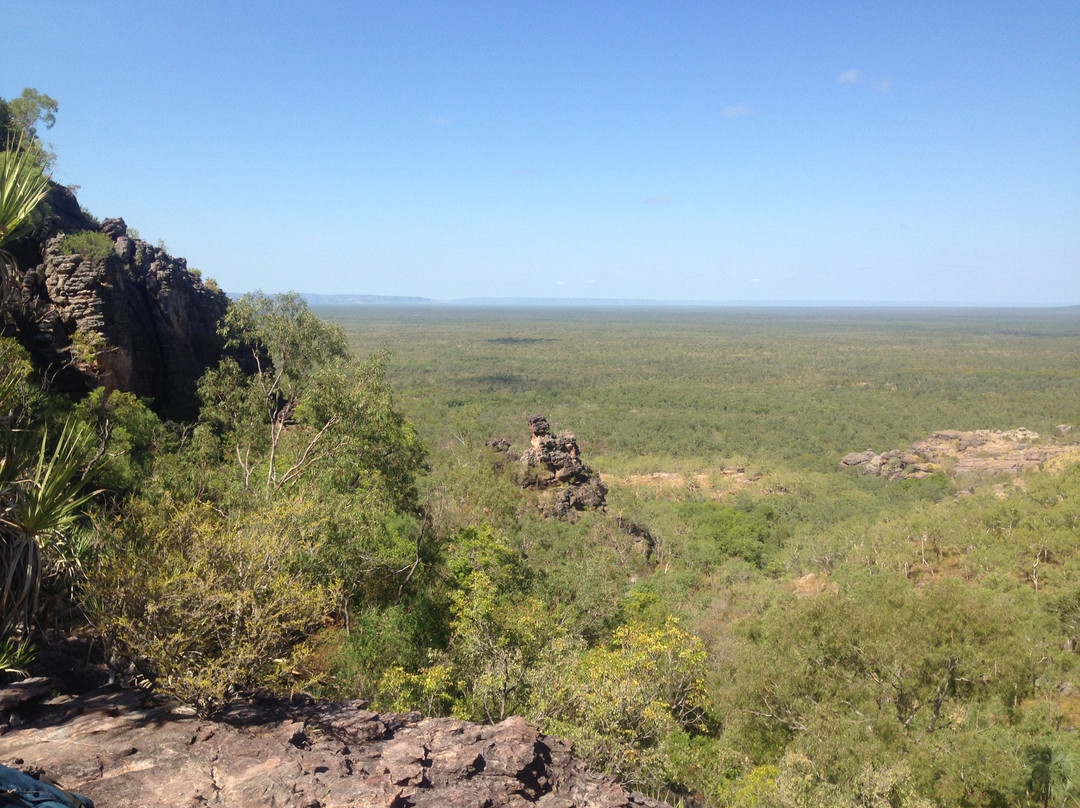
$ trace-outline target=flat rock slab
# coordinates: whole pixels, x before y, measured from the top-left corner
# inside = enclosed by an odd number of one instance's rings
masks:
[[[1016,475],[1028,470],[1048,467],[1056,461],[1073,462],[1080,458],[1080,447],[1072,440],[1062,440],[1072,428],[1062,424],[1059,428],[1060,435],[1041,443],[1039,434],[1023,428],[1008,431],[992,430],[961,431],[957,430],[938,430],[929,438],[915,443],[907,450],[894,450],[878,454],[871,450],[847,453],[840,461],[840,468],[861,467],[865,473],[885,477],[892,480],[923,477],[944,470],[951,476],[1008,474]]]
[[[489,727],[451,719],[422,719],[419,715],[375,714],[358,702],[337,703],[264,701],[238,704],[213,722],[155,702],[142,692],[112,688],[77,697],[58,697],[42,703],[25,702],[11,709],[0,742],[0,763],[31,772],[43,772],[63,786],[91,797],[98,808],[149,806],[295,806],[299,808],[386,808],[540,806],[544,808],[660,808],[664,804],[623,789],[611,777],[587,770],[572,754],[568,743],[545,735],[523,719],[511,718]]]

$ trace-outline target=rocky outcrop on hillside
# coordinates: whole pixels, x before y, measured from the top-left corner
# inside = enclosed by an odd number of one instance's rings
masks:
[[[878,454],[872,450],[849,453],[840,460],[841,468],[859,467],[864,473],[885,477],[890,480],[915,479],[941,472],[957,477],[973,474],[1017,474],[1026,470],[1038,468],[1059,457],[1080,454],[1080,447],[1064,438],[1071,429],[1063,425],[1056,440],[1042,440],[1039,434],[1024,428],[1006,431],[996,430],[977,430],[973,431],[945,430],[936,431],[930,438],[914,443],[908,450],[892,450]]]
[[[531,447],[520,456],[517,479],[521,487],[542,491],[538,505],[545,516],[575,521],[580,513],[586,510],[605,510],[607,490],[600,477],[582,462],[575,434],[567,431],[552,436],[548,420],[542,415],[534,415],[527,418],[531,434]]]
[[[100,385],[151,399],[159,412],[169,417],[187,417],[195,412],[195,384],[204,371],[219,360],[223,345],[216,329],[227,305],[226,295],[188,270],[185,260],[129,235],[123,219],[105,219],[100,225],[80,211],[76,200],[69,190],[56,186],[48,199],[53,212],[33,233],[12,246],[17,268],[13,276],[5,278],[0,294],[0,334],[17,338],[30,352],[38,367],[62,390],[78,394]],[[73,253],[65,247],[64,235],[84,231],[97,233],[104,250],[95,255]]]
[[[661,808],[665,804],[624,790],[610,777],[590,771],[572,756],[569,743],[544,735],[523,719],[513,717],[491,727],[450,719],[422,719],[419,715],[375,714],[360,703],[250,701],[237,704],[213,722],[152,701],[139,692],[108,687],[78,697],[56,697],[36,706],[0,695],[3,724],[0,728],[0,763],[50,778],[92,799],[99,808],[132,808],[146,806],[292,806],[307,808],[446,808],[484,806],[491,808]]]

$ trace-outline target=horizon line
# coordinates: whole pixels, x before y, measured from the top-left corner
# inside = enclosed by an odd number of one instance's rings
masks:
[[[569,307],[594,307],[717,308],[731,307],[740,308],[905,308],[1061,309],[1080,308],[1080,304],[1072,303],[965,302],[965,301],[839,300],[672,300],[641,298],[522,297],[475,297],[444,299],[403,295],[382,295],[347,293],[336,294],[298,292],[311,306],[391,306],[396,305],[443,306]]]

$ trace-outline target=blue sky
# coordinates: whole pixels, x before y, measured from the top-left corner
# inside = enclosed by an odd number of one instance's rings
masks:
[[[306,2],[1,0],[0,96],[11,98],[29,85],[58,99],[57,125],[45,136],[56,145],[58,181],[81,186],[79,200],[98,217],[121,216],[148,241],[160,240],[233,294],[251,290],[423,296],[624,298],[713,302],[836,302],[1080,305],[1080,3],[1074,2],[615,2]]]

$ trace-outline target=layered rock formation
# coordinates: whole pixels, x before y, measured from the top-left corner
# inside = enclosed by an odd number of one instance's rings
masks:
[[[866,473],[894,480],[924,477],[937,472],[944,472],[957,477],[972,474],[1017,474],[1025,470],[1037,468],[1057,458],[1072,454],[1080,454],[1080,447],[1073,443],[1059,441],[1043,442],[1038,434],[1023,427],[1013,430],[937,431],[928,439],[912,444],[908,450],[892,450],[878,454],[872,450],[849,453],[840,460],[841,468],[858,467]],[[1069,427],[1061,426],[1058,431],[1063,435],[1069,432]]]
[[[159,413],[171,417],[186,417],[195,413],[195,384],[204,371],[219,360],[223,345],[216,329],[228,303],[225,295],[188,270],[185,260],[129,235],[123,219],[107,219],[99,225],[80,211],[72,192],[58,186],[53,188],[48,201],[53,212],[34,232],[11,247],[17,269],[0,287],[0,334],[17,338],[30,352],[38,367],[63,391],[79,394],[99,385],[151,399]],[[108,254],[92,256],[66,252],[63,236],[82,230],[103,234],[113,244]]]
[[[538,504],[545,516],[575,520],[580,512],[587,510],[605,510],[606,489],[600,477],[582,462],[575,435],[567,431],[552,436],[547,419],[542,415],[532,415],[528,420],[531,436],[531,447],[520,456],[517,478],[522,487],[542,491]]]
[[[146,806],[294,806],[308,808],[453,808],[457,806],[568,808],[662,808],[662,803],[624,790],[611,777],[589,771],[573,757],[568,743],[544,735],[520,717],[490,727],[449,719],[422,719],[417,715],[376,714],[365,710],[362,703],[282,702],[240,703],[213,723],[148,700],[136,691],[105,688],[77,698],[57,697],[35,708],[0,696],[7,722],[0,737],[0,763],[48,777],[93,799],[99,808],[132,808]]]

